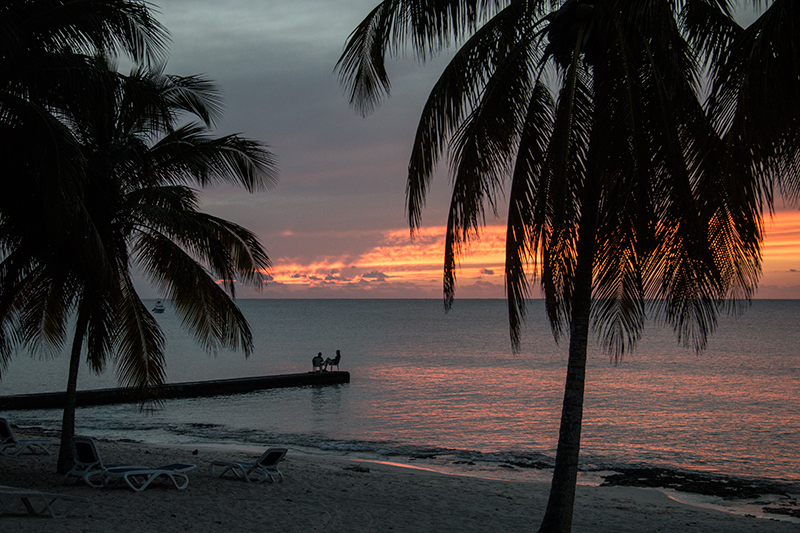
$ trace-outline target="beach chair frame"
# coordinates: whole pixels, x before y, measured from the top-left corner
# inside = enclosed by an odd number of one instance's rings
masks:
[[[284,448],[269,448],[254,462],[222,461],[213,461],[209,466],[209,472],[211,476],[223,477],[228,472],[232,472],[236,477],[244,480],[249,483],[260,483],[270,479],[271,483],[277,480],[282,482],[284,477],[281,471],[278,469],[277,464],[284,459],[288,449]],[[216,475],[214,471],[215,466],[223,469]]]
[[[0,486],[0,514],[7,513],[18,501],[22,504],[28,513],[35,516],[49,516],[53,518],[64,518],[79,504],[86,501],[77,497],[64,494],[43,492],[36,490],[19,488],[7,486]]]
[[[58,446],[57,442],[42,440],[20,440],[16,439],[10,424],[5,418],[0,417],[0,454],[7,455],[19,455],[26,450],[29,450],[32,455],[41,452],[48,455],[53,455],[49,447]]]
[[[171,481],[178,490],[184,490],[188,485],[188,472],[196,468],[193,464],[176,463],[159,467],[153,467],[137,465],[103,465],[98,452],[94,438],[77,436],[72,441],[74,464],[73,469],[66,474],[67,480],[73,482],[80,478],[87,484],[95,488],[115,486],[121,481],[133,490],[138,492],[144,490],[152,483],[162,477]]]
[[[184,490],[189,484],[187,473],[196,468],[196,465],[179,463],[153,468],[127,467],[107,468],[102,480],[103,485],[107,487],[113,486],[122,481],[130,488],[137,492],[143,491],[152,483],[160,478],[171,481],[178,490]]]

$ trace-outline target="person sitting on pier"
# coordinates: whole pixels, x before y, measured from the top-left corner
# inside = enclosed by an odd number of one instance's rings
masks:
[[[323,359],[321,351],[312,360],[312,368],[314,372],[318,372],[325,369],[323,368],[326,364]]]
[[[333,366],[337,366],[337,368],[338,368],[341,357],[340,350],[336,350],[336,356],[333,358],[327,358],[325,361],[323,370],[330,368],[332,369]]]

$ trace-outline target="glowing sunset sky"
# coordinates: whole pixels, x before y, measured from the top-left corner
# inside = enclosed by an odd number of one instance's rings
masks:
[[[225,120],[218,126],[221,134],[236,132],[268,143],[279,159],[280,181],[275,189],[251,195],[237,189],[221,187],[205,192],[205,210],[243,225],[259,234],[273,262],[272,281],[261,295],[240,289],[238,296],[313,298],[440,298],[442,293],[443,236],[449,198],[448,176],[444,167],[435,178],[423,217],[423,231],[411,242],[404,212],[406,170],[415,128],[425,98],[447,59],[438,57],[421,66],[411,60],[389,61],[393,95],[372,115],[363,119],[349,107],[333,69],[347,37],[378,0],[225,0],[159,0],[160,20],[171,31],[172,43],[167,72],[177,74],[205,74],[219,85],[227,102]],[[780,211],[772,222],[768,221],[762,280],[758,298],[800,298],[800,214],[789,209]],[[490,212],[481,240],[473,242],[459,272],[457,297],[504,297],[503,264],[504,218],[493,219]],[[159,296],[143,287],[143,297]]]

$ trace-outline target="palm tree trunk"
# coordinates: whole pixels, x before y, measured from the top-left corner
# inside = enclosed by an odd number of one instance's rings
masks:
[[[79,311],[71,352],[66,395],[62,423],[60,447],[57,468],[58,474],[65,474],[73,467],[73,459],[71,447],[71,442],[75,432],[75,419],[78,373],[80,362],[81,351],[89,318],[83,313]]]
[[[548,502],[539,533],[569,533],[571,529],[578,470],[583,409],[586,366],[592,294],[593,268],[598,206],[597,194],[590,190],[585,194],[589,201],[583,204],[586,208],[582,214],[580,223],[574,294],[572,300],[568,365],[555,465]]]

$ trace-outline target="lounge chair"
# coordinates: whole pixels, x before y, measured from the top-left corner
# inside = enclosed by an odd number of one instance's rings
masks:
[[[162,476],[167,479],[171,480],[175,487],[179,490],[185,489],[188,485],[189,481],[187,473],[196,468],[196,465],[190,464],[177,463],[153,468],[127,467],[119,467],[107,469],[103,482],[105,486],[112,486],[117,484],[121,480],[125,482],[131,489],[138,492],[144,490],[153,482]]]
[[[21,502],[30,515],[49,515],[54,518],[65,518],[72,509],[84,500],[70,495],[42,492],[35,490],[4,486],[0,486],[0,514],[7,513],[13,507],[15,502]]]
[[[287,448],[269,448],[260,456],[258,460],[252,463],[246,462],[237,462],[215,461],[210,464],[209,469],[210,475],[215,476],[214,467],[223,467],[222,471],[218,475],[220,478],[230,471],[237,477],[243,479],[247,482],[254,482],[258,483],[263,482],[269,478],[273,483],[277,477],[280,481],[283,481],[283,475],[277,467],[278,462],[284,459],[287,452]]]
[[[9,455],[18,455],[27,449],[33,454],[41,451],[49,455],[52,454],[49,448],[52,446],[58,446],[57,442],[41,440],[17,440],[8,421],[4,418],[0,418],[0,454]]]
[[[88,437],[75,436],[72,440],[72,446],[74,466],[66,475],[67,482],[74,482],[81,478],[87,484],[93,487],[102,487],[104,484],[104,478],[105,474],[109,468],[146,469],[149,467],[143,466],[123,465],[119,464],[109,465],[103,465],[93,439]]]
[[[104,487],[113,486],[123,480],[134,491],[141,491],[147,488],[152,482],[161,477],[171,480],[178,490],[184,490],[188,485],[188,472],[196,468],[196,465],[178,463],[157,467],[126,465],[103,465],[96,447],[94,440],[88,437],[74,437],[72,443],[75,466],[66,475],[68,481],[74,481],[80,478],[89,485],[95,487]]]

